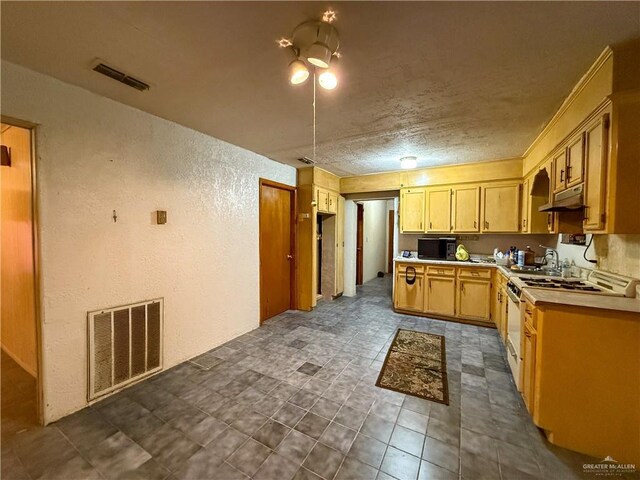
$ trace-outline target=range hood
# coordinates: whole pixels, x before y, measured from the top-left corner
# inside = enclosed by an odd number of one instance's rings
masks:
[[[558,212],[579,210],[584,208],[584,203],[583,192],[584,184],[582,183],[559,193],[554,195],[554,199],[552,202],[542,205],[537,209],[541,212]]]

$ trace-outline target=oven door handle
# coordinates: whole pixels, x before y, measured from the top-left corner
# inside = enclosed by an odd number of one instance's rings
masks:
[[[514,347],[512,342],[510,338],[509,339],[507,343],[506,341],[507,348],[509,352],[509,353],[513,358],[517,360],[518,355],[517,354]]]

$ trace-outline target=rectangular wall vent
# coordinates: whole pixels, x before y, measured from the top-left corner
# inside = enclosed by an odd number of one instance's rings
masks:
[[[88,400],[90,401],[119,389],[162,369],[163,310],[163,298],[88,313],[88,339],[89,361]]]
[[[149,85],[137,79],[106,65],[101,62],[92,69],[95,71],[111,78],[140,91],[144,91],[150,89]]]

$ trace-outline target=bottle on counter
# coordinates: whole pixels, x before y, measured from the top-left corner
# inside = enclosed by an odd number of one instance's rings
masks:
[[[562,277],[563,278],[570,278],[572,275],[572,267],[570,261],[566,258],[565,258],[562,263],[561,271]]]
[[[534,266],[535,264],[535,253],[531,248],[530,246],[527,246],[525,251],[524,252],[524,265],[530,266]]]
[[[517,264],[519,267],[523,267],[525,264],[525,251],[523,250],[518,250],[517,255]]]

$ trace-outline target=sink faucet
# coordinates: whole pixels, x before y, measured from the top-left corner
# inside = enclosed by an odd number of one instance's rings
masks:
[[[552,258],[552,268],[558,269],[560,265],[559,256],[557,249],[551,247],[545,246],[540,244],[539,247],[552,251],[552,257],[555,257],[555,259]],[[546,261],[546,257],[550,254],[547,252],[545,252],[544,258]]]

